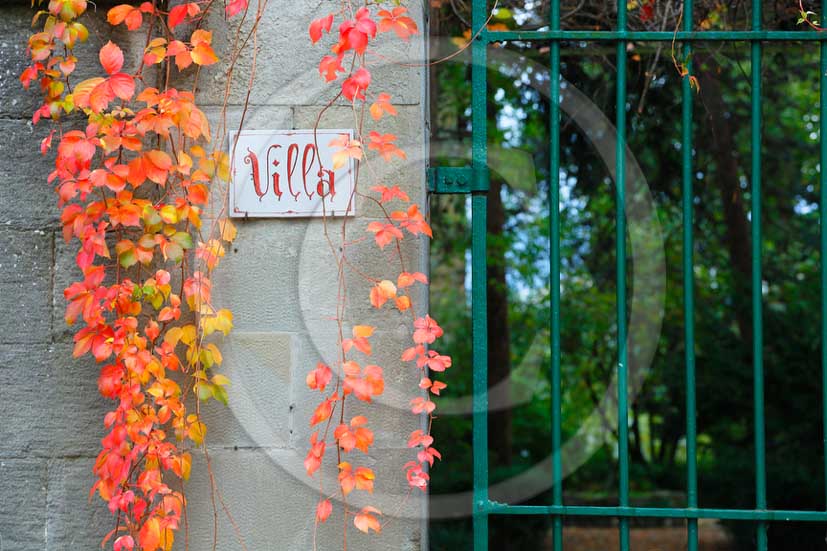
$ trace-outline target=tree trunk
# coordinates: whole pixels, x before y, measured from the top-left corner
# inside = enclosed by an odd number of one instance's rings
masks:
[[[509,325],[505,251],[501,239],[505,223],[505,212],[501,197],[502,184],[496,178],[492,178],[490,191],[488,197],[488,210],[487,227],[489,248],[488,255],[488,382],[489,389],[496,385],[505,390],[507,396],[511,367],[510,329]],[[511,464],[512,448],[512,413],[509,408],[489,413],[489,449],[492,454],[493,466],[506,466]]]
[[[714,173],[717,186],[722,200],[724,221],[726,226],[726,245],[731,262],[736,320],[743,344],[747,347],[751,345],[753,334],[751,322],[751,251],[750,228],[747,218],[742,189],[739,184],[739,166],[735,155],[737,151],[731,128],[718,77],[719,67],[712,57],[699,57],[698,62],[701,99],[707,113],[706,121],[712,143],[717,152],[717,169]]]

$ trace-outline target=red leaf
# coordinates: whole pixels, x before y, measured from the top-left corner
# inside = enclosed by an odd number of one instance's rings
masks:
[[[226,6],[226,13],[227,17],[232,17],[236,15],[242,11],[246,10],[248,6],[249,0],[234,0]]]
[[[314,20],[309,27],[309,33],[313,44],[317,43],[322,38],[323,31],[330,32],[334,17],[332,13],[326,17]]]
[[[342,85],[342,92],[345,97],[352,102],[356,99],[362,100],[366,99],[364,94],[371,82],[371,75],[369,71],[363,67],[360,67],[352,76],[344,81]]]
[[[332,503],[327,499],[319,502],[317,506],[316,513],[316,520],[319,522],[325,522],[328,518],[332,512]]]
[[[316,432],[311,435],[310,443],[311,441],[311,448],[308,453],[304,462],[305,469],[309,476],[312,476],[314,472],[320,468],[325,451],[325,441],[318,441],[318,432]]]
[[[117,538],[114,542],[114,551],[132,551],[134,548],[134,541],[132,536],[127,535]]]
[[[343,58],[340,56],[334,56],[330,55],[324,57],[320,63],[319,68],[319,73],[324,77],[327,82],[332,82],[338,78],[338,72],[343,72],[344,70],[341,64]]]
[[[122,67],[124,62],[124,58],[122,50],[117,45],[110,41],[101,48],[99,55],[100,62],[106,72],[111,75],[111,74],[119,72]]]
[[[375,37],[377,30],[376,24],[370,17],[369,8],[363,7],[356,12],[356,20],[345,21],[340,27],[340,41],[337,47],[339,53],[348,50],[353,49],[359,54],[363,54],[367,47],[369,40]]]
[[[437,324],[438,323],[427,314],[425,317],[416,319],[414,323],[415,331],[413,337],[414,342],[418,344],[430,344],[443,335],[443,329]]]
[[[173,7],[170,11],[168,15],[168,25],[170,29],[172,29],[183,22],[187,14],[188,4],[182,4]]]
[[[135,85],[133,77],[125,73],[115,73],[109,79],[109,84],[114,95],[123,100],[127,101],[131,99],[135,90]]]
[[[332,372],[329,367],[322,363],[318,363],[316,368],[307,375],[306,380],[307,386],[311,389],[323,391],[332,378]]]

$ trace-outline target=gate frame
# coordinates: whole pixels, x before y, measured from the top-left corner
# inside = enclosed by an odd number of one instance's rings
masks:
[[[761,257],[761,150],[762,128],[761,67],[763,42],[817,42],[820,48],[819,155],[820,287],[822,394],[822,421],[825,428],[825,505],[827,501],[827,168],[827,32],[762,30],[762,0],[752,0],[751,30],[693,31],[693,0],[684,0],[682,31],[628,31],[626,0],[617,0],[617,29],[604,31],[560,30],[560,0],[551,0],[548,31],[491,31],[486,28],[489,12],[486,0],[472,0],[472,166],[464,168],[434,167],[429,172],[430,192],[471,194],[471,266],[473,373],[473,549],[487,551],[489,515],[547,515],[552,517],[553,549],[562,551],[563,519],[582,516],[619,518],[620,551],[630,551],[630,519],[638,517],[687,519],[687,551],[698,551],[698,519],[740,520],[756,522],[756,550],[767,551],[767,523],[773,521],[827,522],[827,507],[824,511],[767,510],[766,488]],[[488,495],[487,280],[486,220],[489,173],[487,166],[487,47],[492,43],[518,40],[549,43],[550,51],[550,236],[552,505],[545,506],[504,504],[490,500]],[[754,509],[724,509],[698,508],[697,467],[696,382],[694,344],[693,204],[692,143],[693,103],[691,54],[694,41],[712,42],[749,42],[751,66],[751,257],[753,349],[753,389],[756,481],[756,504]],[[682,101],[681,118],[683,250],[684,312],[687,474],[686,508],[631,507],[629,499],[628,400],[628,365],[626,311],[626,224],[625,213],[626,87],[627,43],[632,41],[681,43],[687,74],[682,77]],[[616,236],[617,342],[619,490],[619,506],[564,506],[562,493],[560,327],[560,218],[559,214],[560,154],[560,88],[552,83],[560,81],[560,43],[564,41],[590,41],[615,43],[617,63],[616,116],[616,173],[615,196]],[[821,27],[827,28],[827,0],[821,0]]]

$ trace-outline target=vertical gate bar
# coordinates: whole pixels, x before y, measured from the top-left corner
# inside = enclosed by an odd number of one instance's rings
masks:
[[[487,347],[487,196],[485,191],[476,191],[471,196],[472,220],[472,335],[473,357],[473,418],[472,441],[474,466],[473,471],[473,535],[475,551],[488,551],[488,428]],[[477,37],[472,46],[472,162],[474,190],[487,190],[487,83],[486,66],[487,43]],[[481,30],[487,18],[487,0],[472,0],[472,26],[475,33]]]
[[[626,135],[626,67],[627,63],[626,40],[618,40],[617,45],[617,63],[616,130],[617,134],[616,151],[616,234],[617,332],[618,404],[618,425],[619,487],[619,500],[621,506],[629,506],[628,408],[627,400],[628,394],[627,336],[626,311],[626,233],[625,205],[626,169],[625,165]],[[623,516],[620,520],[620,551],[629,551],[630,547],[629,518]],[[618,30],[622,32],[626,30],[626,0],[617,0]]]
[[[684,338],[685,342],[686,396],[686,442],[687,464],[687,508],[697,508],[697,457],[696,394],[694,318],[693,207],[692,148],[693,103],[691,78],[692,64],[692,44],[687,42],[683,44],[684,61],[687,74],[682,77],[682,193],[683,227]],[[688,519],[687,551],[698,551],[698,519]],[[691,32],[693,28],[693,9],[692,0],[684,0],[683,26],[685,31]]]
[[[752,278],[754,401],[755,462],[756,472],[756,507],[763,510],[767,508],[766,489],[765,440],[764,399],[762,295],[763,290],[761,268],[762,261],[761,194],[761,150],[762,116],[761,76],[762,42],[754,39],[751,43],[751,207]],[[767,526],[765,522],[758,522],[756,528],[757,551],[767,551]],[[762,25],[761,0],[752,0],[752,30],[760,30]]]
[[[821,265],[820,269],[821,287],[821,356],[822,378],[822,408],[824,439],[824,447],[825,505],[827,505],[827,43],[820,42],[820,109],[819,113],[820,133],[819,181],[820,185],[820,251]],[[827,27],[827,0],[822,0],[821,11],[821,27]]]
[[[560,168],[560,111],[559,107],[560,95],[560,42],[555,40],[550,43],[550,96],[549,100],[550,126],[550,170],[549,174],[550,248],[551,356],[551,409],[552,435],[552,505],[562,505],[562,459],[561,454],[562,432],[561,426],[562,420],[560,328],[560,223],[559,200]],[[563,520],[561,516],[557,515],[552,518],[552,547],[554,551],[562,551],[562,540]],[[550,0],[550,30],[560,30],[560,0]]]

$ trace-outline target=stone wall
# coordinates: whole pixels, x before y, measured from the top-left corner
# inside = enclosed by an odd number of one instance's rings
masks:
[[[33,13],[27,3],[0,3],[0,420],[0,551],[100,549],[100,538],[115,525],[103,501],[88,498],[93,479],[91,469],[103,432],[102,418],[110,405],[96,393],[97,365],[71,359],[71,333],[64,327],[62,291],[76,275],[72,249],[62,241],[54,192],[46,180],[52,161],[41,158],[38,145],[47,128],[29,124],[36,96],[23,91],[16,78],[25,65],[25,46]],[[301,466],[308,447],[310,413],[319,399],[305,388],[305,374],[319,362],[334,357],[335,268],[320,219],[239,221],[239,236],[214,279],[217,302],[235,313],[235,330],[224,342],[224,371],[232,381],[229,408],[212,401],[205,410],[211,466],[219,492],[211,492],[204,455],[197,453],[191,482],[187,485],[189,550],[212,550],[214,504],[217,510],[219,551],[242,549],[235,528],[250,550],[312,550],[313,516],[318,491]],[[416,387],[417,376],[398,362],[399,350],[410,342],[409,317],[370,310],[366,283],[350,277],[347,321],[382,325],[374,360],[386,369],[387,398],[371,407],[370,419],[377,443],[370,456],[353,458],[376,469],[378,477],[373,503],[385,512],[388,523],[381,536],[364,536],[350,527],[349,549],[419,550],[424,547],[423,496],[406,497],[403,465],[409,458],[405,437],[419,422],[404,407]],[[270,0],[258,40],[257,73],[246,128],[311,128],[333,89],[322,84],[314,67],[324,48],[310,48],[306,33],[307,22],[334,8],[334,2]],[[383,131],[397,134],[411,161],[379,176],[406,189],[413,199],[424,202],[424,71],[390,63],[375,70],[374,83],[394,96],[400,116],[382,123]],[[364,271],[383,276],[394,275],[389,259],[364,237],[364,226],[379,215],[375,207],[360,199],[356,217],[348,221],[348,251]],[[107,6],[103,5],[85,21],[93,30],[78,66],[96,64],[96,51],[109,37],[133,54],[140,49],[126,33],[114,32],[103,21]],[[217,130],[225,80],[221,66],[207,69],[199,97]],[[318,549],[341,548],[341,512],[318,532]],[[352,128],[353,116],[348,106],[338,105],[326,112],[321,128]],[[400,46],[394,41],[386,56],[398,62],[423,59],[423,41]],[[404,250],[410,268],[424,270],[426,243],[412,241]],[[229,125],[237,125],[244,101],[243,88],[230,96]],[[231,35],[226,29],[216,32],[215,47],[221,57]],[[249,53],[240,62],[235,74],[246,79],[252,63]],[[184,549],[183,528],[175,549]],[[223,28],[219,17],[212,28]]]

